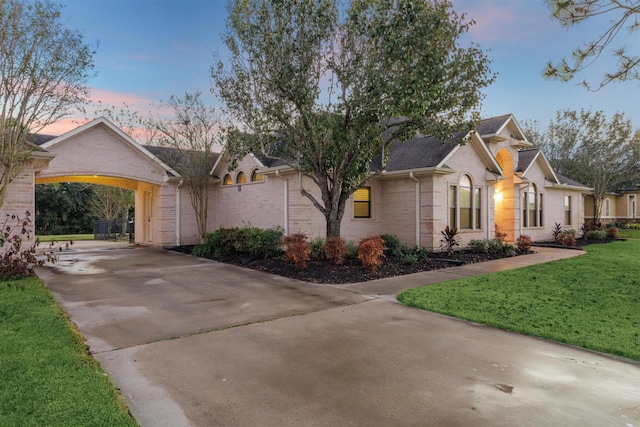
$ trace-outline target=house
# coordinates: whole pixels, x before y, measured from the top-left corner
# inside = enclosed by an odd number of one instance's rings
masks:
[[[640,199],[640,186],[625,188],[618,192],[607,193],[600,205],[600,218],[602,223],[640,223],[640,213],[638,207]],[[594,218],[594,200],[592,195],[587,195],[585,202],[585,219]]]
[[[342,237],[356,241],[366,234],[395,233],[404,243],[438,249],[442,232],[447,225],[458,228],[462,247],[474,239],[492,239],[497,229],[506,235],[506,241],[513,241],[521,234],[529,235],[533,240],[550,239],[555,222],[566,228],[578,228],[584,220],[584,195],[590,192],[589,188],[555,173],[545,156],[527,140],[516,120],[511,114],[480,121],[476,131],[458,137],[467,141],[463,144],[444,144],[430,136],[417,136],[409,142],[392,142],[385,170],[352,195],[342,221]],[[304,232],[311,237],[325,235],[325,219],[309,200],[299,195],[301,187],[317,196],[318,191],[310,179],[300,176],[288,166],[249,154],[230,172],[222,155],[211,172],[219,181],[215,194],[215,223],[219,226],[241,226],[249,224],[259,227],[282,226],[286,233]]]
[[[585,198],[590,189],[554,172],[543,153],[527,140],[516,120],[511,114],[480,121],[476,131],[457,135],[464,144],[443,144],[430,136],[417,136],[410,141],[392,143],[385,168],[351,196],[342,221],[342,236],[353,242],[368,234],[395,233],[405,244],[439,249],[441,233],[447,225],[458,228],[462,247],[473,239],[492,239],[498,229],[511,242],[523,233],[535,240],[550,239],[555,222],[566,228],[578,228],[584,220]],[[24,200],[20,206],[11,201],[3,207],[4,212],[33,208],[33,183],[60,182],[84,182],[120,186],[135,191],[136,243],[157,246],[169,246],[198,243],[195,215],[183,186],[179,168],[171,165],[171,156],[163,149],[141,146],[106,119],[102,117],[42,144],[19,180],[11,184]],[[312,237],[325,235],[325,218],[300,191],[301,187],[315,195],[320,192],[312,182],[285,165],[250,154],[241,160],[235,169],[230,170],[223,154],[217,157],[211,173],[207,229],[250,225],[263,228],[282,227],[287,234],[303,232]]]

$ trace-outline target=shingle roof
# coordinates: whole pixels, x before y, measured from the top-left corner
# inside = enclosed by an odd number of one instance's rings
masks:
[[[565,176],[558,173],[555,174],[558,178],[561,184],[571,185],[574,186],[587,187],[587,186],[583,184],[573,180]]]
[[[32,134],[31,137],[31,143],[37,146],[39,146],[57,137],[58,136],[39,134]]]
[[[481,120],[478,124],[476,129],[480,135],[491,135],[497,133],[504,124],[512,115],[510,113],[505,115],[499,116],[491,118]]]
[[[144,145],[143,147],[163,162],[182,175],[184,173],[185,169],[188,165],[184,165],[180,157],[180,153],[177,149],[170,147],[153,146],[149,145]],[[211,163],[209,169],[214,165],[220,154],[215,152]]]
[[[388,159],[385,168],[388,172],[435,167],[441,164],[442,161],[457,147],[457,143],[445,143],[431,136],[416,136],[412,140],[404,142],[398,141],[393,141],[390,146]],[[380,156],[378,155],[373,160],[371,169],[375,171],[380,163]],[[468,132],[458,132],[453,139],[455,141],[460,141]]]
[[[540,149],[535,148],[533,149],[522,150],[518,151],[518,166],[515,172],[522,172],[526,170],[530,165],[532,161],[533,161],[540,151]]]

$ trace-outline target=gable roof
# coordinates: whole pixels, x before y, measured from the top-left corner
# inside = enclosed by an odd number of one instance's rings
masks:
[[[551,165],[544,155],[541,150],[537,148],[532,149],[522,150],[518,151],[518,166],[515,172],[521,172],[522,176],[526,177],[527,173],[536,162],[539,164],[542,171],[548,180],[557,183],[561,183]]]
[[[121,138],[126,143],[166,171],[170,176],[180,177],[180,174],[126,134],[120,129],[104,117],[102,116],[50,140],[49,140],[41,144],[40,148],[46,150],[68,139],[99,125],[104,125]]]
[[[483,139],[488,140],[493,138],[504,139],[506,138],[500,134],[506,129],[509,129],[509,135],[514,139],[518,141],[518,146],[531,147],[532,143],[527,138],[514,116],[511,114],[504,115],[481,120],[476,127],[477,132],[481,135]]]
[[[158,146],[144,145],[143,147],[156,157],[180,173],[183,174],[188,166],[181,157],[180,150],[172,147]],[[212,164],[215,165],[219,161],[220,153],[214,152],[212,158]]]

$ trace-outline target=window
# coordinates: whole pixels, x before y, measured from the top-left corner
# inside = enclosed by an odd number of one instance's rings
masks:
[[[371,218],[370,200],[370,187],[362,187],[354,192],[354,218]]]
[[[522,217],[523,227],[533,227],[542,226],[543,217],[542,208],[543,195],[537,193],[536,184],[530,183],[526,192],[523,193],[522,200]]]
[[[571,196],[564,196],[564,219],[565,225],[571,225]]]
[[[472,229],[473,224],[472,221],[472,210],[471,187],[471,181],[467,175],[465,175],[461,178],[458,190],[460,224],[459,229]]]
[[[264,179],[263,175],[257,172],[257,170],[253,170],[251,176],[251,182],[256,182],[263,181]]]
[[[451,185],[449,188],[449,226],[452,228],[457,228],[457,219],[456,215],[457,209],[457,186]]]
[[[236,179],[236,183],[239,184],[243,184],[247,182],[247,179],[245,174],[243,173],[245,172],[239,172],[237,175]]]
[[[473,188],[471,177],[467,175],[463,175],[460,179],[459,185],[451,185],[449,188],[449,226],[461,229],[481,229],[482,222],[481,209],[481,188]]]
[[[474,191],[474,200],[473,202],[475,210],[475,228],[477,229],[481,229],[481,223],[482,225],[481,218],[481,189],[479,188],[475,188]]]
[[[636,218],[637,214],[636,207],[636,200],[635,195],[630,195],[629,198],[629,205],[630,215],[628,215],[632,218]]]
[[[610,203],[609,199],[605,199],[604,204],[605,209],[605,213],[604,215],[605,217],[609,217],[610,215]]]
[[[232,184],[232,180],[230,175],[228,174],[226,174],[223,179],[223,185],[227,186]]]

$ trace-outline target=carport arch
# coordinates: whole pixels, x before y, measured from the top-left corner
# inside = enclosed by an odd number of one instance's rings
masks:
[[[136,243],[158,246],[165,246],[180,244],[180,175],[173,169],[134,141],[106,119],[101,117],[49,141],[39,147],[55,156],[47,168],[36,173],[34,177],[34,184],[62,182],[79,182],[115,186],[129,189],[135,191],[135,203]]]

